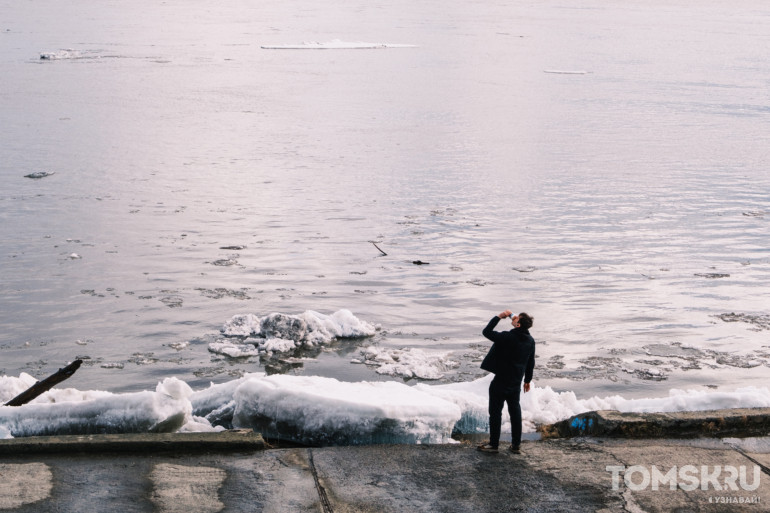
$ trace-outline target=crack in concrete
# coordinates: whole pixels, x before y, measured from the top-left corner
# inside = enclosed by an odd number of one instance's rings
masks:
[[[770,468],[769,468],[763,464],[747,454],[743,449],[735,445],[731,445],[732,449],[739,453],[743,456],[751,461],[761,469],[764,474],[770,475]]]
[[[629,488],[625,487],[624,491],[618,494],[623,502],[623,510],[627,513],[646,513],[646,511],[638,505],[634,499],[632,491]],[[626,467],[628,466],[626,462],[620,459],[618,456],[611,452],[606,450],[602,447],[594,445],[588,442],[577,442],[580,444],[588,451],[607,456],[613,459],[618,463]]]
[[[312,473],[323,511],[323,513],[333,513],[333,508],[332,508],[325,489],[321,484],[318,475],[316,467],[314,462],[312,449],[308,449],[308,457],[311,473]]]

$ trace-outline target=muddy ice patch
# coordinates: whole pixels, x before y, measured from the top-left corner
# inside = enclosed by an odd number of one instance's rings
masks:
[[[704,367],[715,369],[727,367],[743,368],[747,369],[764,365],[770,367],[770,352],[763,350],[754,350],[744,354],[685,346],[679,343],[654,344],[643,347],[647,354],[666,358],[666,363],[677,369],[686,370],[700,369]]]
[[[736,322],[748,324],[751,331],[759,331],[770,330],[770,315],[756,315],[741,313],[733,313],[725,313],[715,316],[717,318],[728,323],[736,323]]]
[[[202,288],[195,288],[203,296],[210,299],[214,299],[231,298],[241,300],[248,300],[252,298],[247,294],[248,288],[242,288],[238,290],[223,288],[216,288],[212,289]]]
[[[562,355],[543,355],[546,361],[538,362],[538,375],[545,378],[559,378],[577,381],[600,379],[616,382],[629,377],[646,381],[665,381],[674,373],[705,369],[721,369],[732,368],[749,369],[762,366],[770,367],[770,347],[765,347],[744,353],[721,351],[684,345],[678,342],[649,344],[634,350],[621,349],[617,348],[608,350],[608,356],[589,356],[578,359],[575,363],[571,362]]]

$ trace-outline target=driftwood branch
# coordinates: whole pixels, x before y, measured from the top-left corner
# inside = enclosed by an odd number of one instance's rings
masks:
[[[381,252],[383,256],[387,256],[387,253],[382,250],[382,249],[378,247],[376,243],[372,241],[370,241],[375,247],[376,248]]]
[[[57,384],[69,378],[75,373],[82,363],[82,360],[78,359],[67,366],[58,370],[57,372],[45,379],[36,383],[32,386],[5,404],[5,406],[20,406],[29,402],[49,390]]]

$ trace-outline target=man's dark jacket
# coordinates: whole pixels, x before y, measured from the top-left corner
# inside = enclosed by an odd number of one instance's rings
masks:
[[[535,361],[535,342],[527,329],[521,328],[498,332],[493,330],[500,320],[499,316],[494,316],[490,321],[482,333],[486,338],[492,341],[493,345],[481,364],[481,368],[503,378],[514,378],[523,376],[525,384],[532,380]]]

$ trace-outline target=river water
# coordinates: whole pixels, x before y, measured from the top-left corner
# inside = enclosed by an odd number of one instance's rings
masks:
[[[15,377],[24,371],[40,378],[78,357],[86,364],[67,384],[79,389],[144,390],[173,375],[196,387],[262,370],[334,377],[350,381],[402,379],[353,362],[371,344],[383,351],[418,349],[451,361],[439,381],[469,381],[483,374],[477,367],[487,345],[479,333],[490,317],[506,308],[532,313],[538,349],[536,384],[588,395],[665,396],[671,388],[731,390],[770,378],[770,150],[770,8],[760,1],[657,1],[417,2],[203,1],[71,2],[0,2],[0,372]],[[347,340],[280,358],[230,358],[208,350],[224,323],[237,314],[335,312],[341,308],[381,328],[373,338]],[[344,48],[284,50],[262,47],[332,42]],[[394,46],[354,50],[360,41]]]

